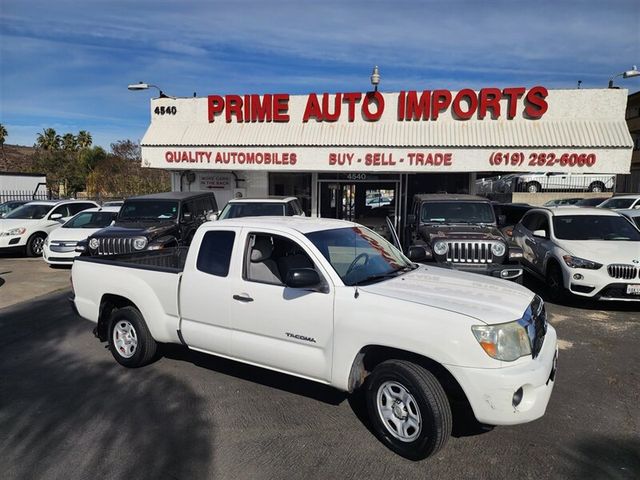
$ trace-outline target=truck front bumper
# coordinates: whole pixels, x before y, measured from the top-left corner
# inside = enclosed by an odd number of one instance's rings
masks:
[[[555,381],[557,354],[557,336],[554,328],[549,324],[542,349],[537,357],[525,363],[494,369],[483,369],[446,366],[459,383],[466,394],[475,416],[479,422],[491,425],[511,425],[529,422],[544,416]],[[517,404],[518,396],[521,400]]]
[[[483,264],[448,262],[445,263],[437,262],[437,265],[471,273],[476,273],[509,280],[517,280],[521,278],[523,274],[523,268],[519,263],[503,264]]]

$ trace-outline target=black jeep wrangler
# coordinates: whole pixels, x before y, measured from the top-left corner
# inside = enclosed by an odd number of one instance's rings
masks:
[[[157,250],[162,248],[189,245],[198,227],[218,210],[217,203],[214,194],[209,192],[168,192],[128,198],[124,202],[114,223],[90,236],[84,245],[78,246],[84,255],[95,256],[125,254],[146,250]]]
[[[427,262],[432,261],[450,268],[488,275],[521,283],[523,270],[519,262],[523,255],[522,249],[512,244],[499,229],[496,217],[490,201],[484,198],[470,195],[438,194],[420,194],[414,196],[413,203],[406,222],[408,230],[406,238],[410,239],[409,255],[412,260]]]

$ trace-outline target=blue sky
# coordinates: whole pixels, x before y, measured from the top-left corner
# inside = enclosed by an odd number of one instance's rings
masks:
[[[127,84],[143,81],[161,86],[169,95],[182,96],[235,93],[304,93],[308,92],[368,91],[372,65],[380,65],[382,91],[497,86],[531,86],[540,84],[553,88],[573,88],[580,79],[584,88],[605,87],[611,75],[640,64],[640,0],[574,1],[376,1],[306,1],[132,1],[0,0],[0,122],[9,130],[8,144],[33,145],[37,133],[50,126],[61,133],[89,130],[96,144],[109,148],[110,143],[122,139],[140,140],[148,124],[150,92],[128,92]],[[640,78],[622,80],[618,83],[631,91],[640,90]]]

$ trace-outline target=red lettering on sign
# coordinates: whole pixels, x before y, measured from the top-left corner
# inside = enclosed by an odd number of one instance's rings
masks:
[[[243,102],[241,97],[237,95],[226,95],[225,98],[226,107],[225,110],[225,119],[228,124],[232,121],[232,115],[236,115],[237,122],[242,123],[243,121],[243,115],[242,108]]]
[[[526,89],[523,87],[514,87],[512,88],[505,88],[502,92],[503,96],[508,97],[508,103],[507,118],[512,119],[516,116],[518,99],[525,93]]]
[[[380,92],[368,92],[365,96],[364,102],[362,106],[362,112],[364,116],[367,121],[375,121],[379,120],[382,115],[384,111],[385,104],[384,99]],[[370,103],[377,103],[377,110],[374,114],[370,110]]]
[[[548,105],[545,99],[548,95],[548,92],[546,88],[541,86],[536,86],[529,90],[525,98],[525,114],[529,117],[535,119],[541,118],[548,109]]]
[[[430,105],[431,93],[428,89],[422,92],[419,100],[418,100],[416,91],[409,91],[406,95],[406,112],[403,119],[406,120],[428,120],[430,115]]]
[[[274,107],[273,120],[276,122],[288,122],[289,120],[288,110],[289,94],[274,94],[273,97]]]
[[[343,94],[343,101],[347,103],[348,107],[348,121],[353,122],[355,118],[355,104],[361,100],[362,96],[361,92],[354,92],[352,93],[347,93]]]
[[[341,111],[341,103],[342,97],[339,93],[334,96],[334,109],[333,113],[330,113],[329,102],[330,98],[330,94],[324,92],[322,101],[323,117],[324,121],[333,122],[337,121],[339,119]]]
[[[323,121],[322,112],[316,93],[311,93],[313,94],[309,94],[302,121],[306,123],[310,118],[314,118],[318,122]]]
[[[437,120],[440,112],[444,111],[448,108],[451,103],[452,97],[451,92],[447,90],[436,90],[433,92],[432,103],[432,111],[431,120]]]
[[[480,119],[484,119],[488,110],[491,110],[493,119],[497,119],[500,115],[500,101],[502,93],[498,88],[485,88],[480,91],[479,102],[478,116]]]
[[[209,123],[214,123],[215,115],[222,112],[224,108],[224,101],[221,96],[217,95],[210,95],[207,97],[208,109],[208,119]]]
[[[259,95],[251,95],[250,106],[250,117],[245,116],[245,119],[250,118],[250,122],[265,122],[263,121],[271,122],[273,118],[272,111],[273,113],[273,99],[271,94],[265,94],[261,101]]]
[[[453,110],[456,116],[460,119],[465,120],[469,119],[473,116],[477,109],[478,105],[478,99],[476,94],[473,90],[469,89],[463,89],[458,92],[455,97],[453,101]],[[465,99],[468,106],[468,110],[466,111],[463,110],[461,104]]]

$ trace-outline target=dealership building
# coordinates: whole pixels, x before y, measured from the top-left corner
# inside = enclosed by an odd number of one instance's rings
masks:
[[[190,98],[158,98],[151,100],[151,122],[141,143],[143,166],[171,171],[173,190],[213,190],[221,206],[232,198],[242,196],[292,195],[300,198],[307,214],[356,220],[380,204],[401,219],[411,206],[413,193],[473,193],[479,173],[485,176],[510,172],[548,172],[616,174],[629,174],[633,143],[625,119],[628,92],[623,89],[583,89],[549,90],[542,86],[457,91],[439,90],[380,92],[313,93],[306,95],[273,94],[255,95],[213,95]]]

